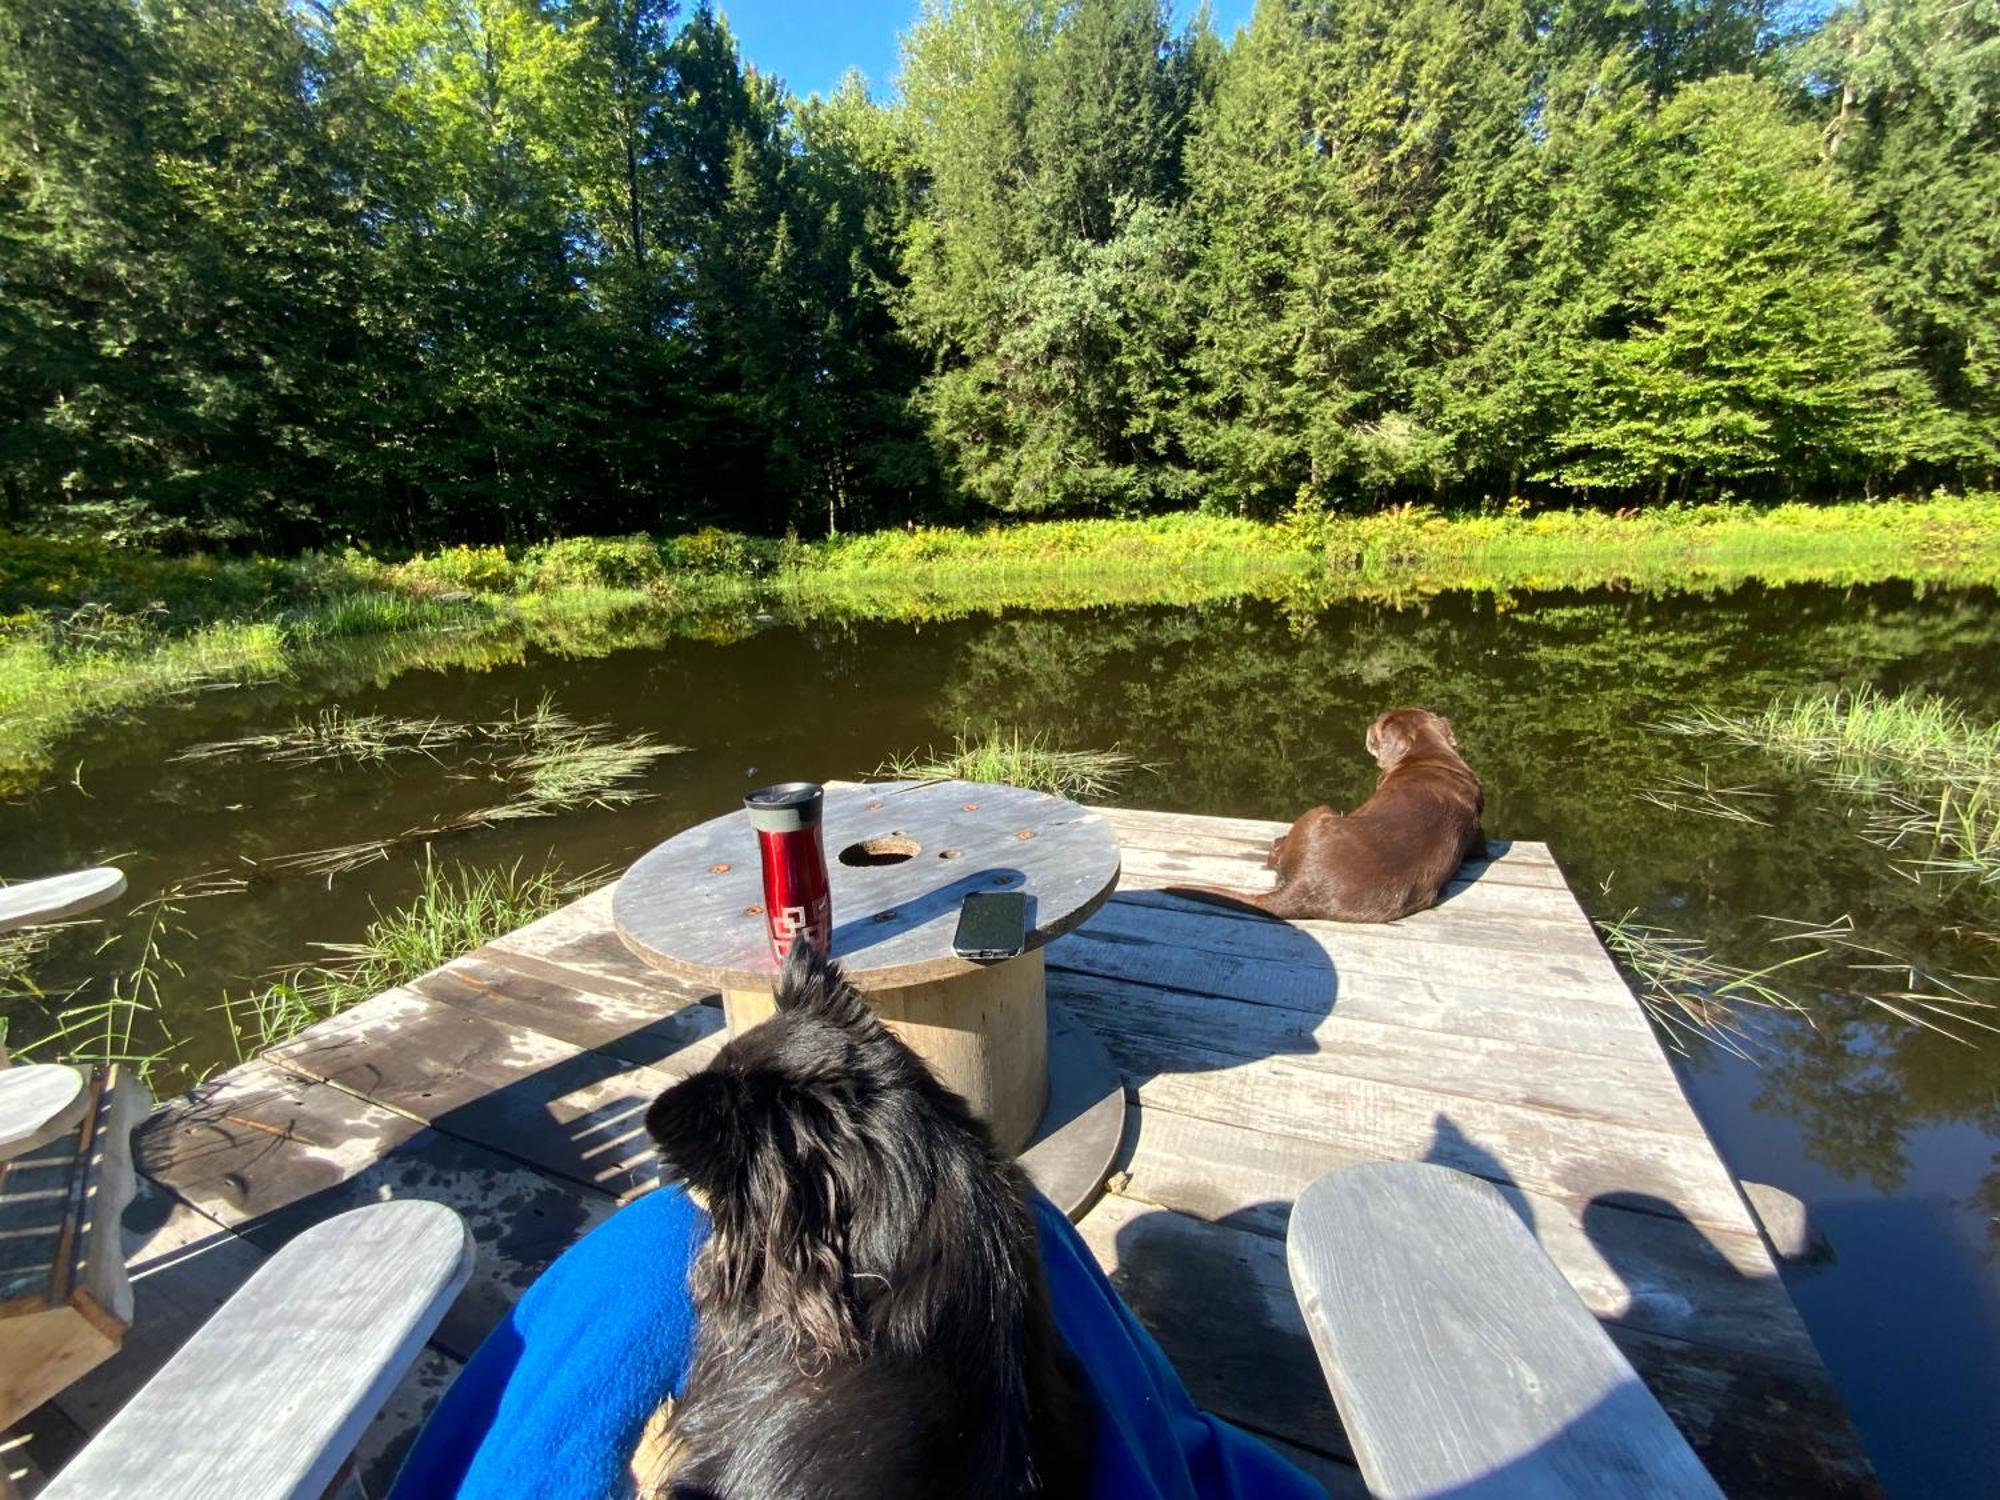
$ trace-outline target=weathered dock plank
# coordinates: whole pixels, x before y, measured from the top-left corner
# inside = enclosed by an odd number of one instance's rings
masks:
[[[1432,910],[1384,927],[1279,922],[1162,890],[1181,882],[1259,889],[1276,823],[1114,809],[1124,866],[1120,890],[1087,924],[1048,947],[1050,996],[1097,1033],[1125,1077],[1129,1123],[1125,1159],[1080,1230],[1206,1406],[1270,1438],[1343,1499],[1363,1495],[1285,1269],[1283,1238],[1293,1199],[1326,1170],[1371,1161],[1441,1161],[1495,1183],[1732,1497],[1873,1495],[1867,1461],[1744,1203],[1546,846],[1495,842]],[[466,1213],[481,1254],[474,1280],[364,1447],[364,1478],[379,1482],[459,1361],[555,1253],[655,1178],[639,1120],[654,1092],[712,1057],[723,1027],[713,996],[670,983],[626,952],[612,931],[608,887],[307,1033],[159,1111],[142,1145],[162,1229],[138,1250],[140,1323],[157,1308],[158,1340],[138,1339],[133,1369],[147,1367],[268,1250],[341,1208],[383,1197],[434,1197]],[[64,1408],[79,1428],[98,1426],[132,1376],[113,1361]]]

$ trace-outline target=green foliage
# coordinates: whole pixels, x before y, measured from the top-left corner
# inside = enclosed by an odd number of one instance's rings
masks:
[[[756,570],[768,549],[753,538],[709,526],[693,533],[666,539],[660,546],[669,566],[697,574],[739,574]]]
[[[2000,17],[1988,6],[1944,0],[1889,0],[1841,7],[1799,53],[1798,64],[1825,120],[1825,150],[1869,210],[1869,269],[1888,317],[1942,404],[1916,451],[1935,464],[1991,473],[2000,463],[2000,238],[1992,230],[2000,189]]]
[[[224,995],[221,1008],[239,1061],[248,1060],[374,995],[407,982],[560,908],[588,890],[590,878],[570,878],[555,864],[528,871],[519,863],[483,870],[458,864],[441,871],[425,846],[420,889],[407,905],[376,916],[358,943],[326,945],[329,960],[289,971],[284,978],[243,996]]]
[[[1007,514],[1129,514],[1192,501],[1197,494],[1181,453],[1173,411],[1184,395],[1183,357],[1195,311],[1183,293],[1189,255],[1188,227],[1178,211],[1181,143],[1214,50],[1201,30],[1176,40],[1159,0],[1088,0],[1061,8],[1033,0],[936,0],[908,38],[903,86],[929,188],[907,238],[908,325],[937,366],[917,398],[952,477],[970,500]]]
[[[952,751],[944,754],[933,749],[892,758],[876,769],[875,776],[894,779],[957,779],[1025,787],[1065,797],[1098,800],[1113,794],[1134,767],[1132,758],[1119,752],[1063,749],[1051,744],[1046,733],[1028,735],[1019,730],[996,729],[979,736],[957,735]]]
[[[524,559],[537,590],[547,591],[586,587],[641,589],[658,582],[666,573],[659,546],[645,535],[615,538],[569,537],[531,550]]]
[[[877,105],[857,80],[805,101],[745,64],[722,17],[662,0],[89,0],[0,4],[0,525],[85,550],[0,556],[0,608],[47,608],[56,596],[197,622],[205,599],[295,609],[350,595],[392,567],[409,593],[672,589],[675,574],[742,569],[573,538],[697,533],[815,537],[999,517],[1133,517],[1190,507],[1254,517],[1516,500],[1634,504],[1990,485],[2000,468],[1999,47],[1991,5],[1925,0],[1850,5],[1800,31],[1766,0],[1596,0],[1552,10],[1513,0],[1266,0],[1230,45],[1157,0],[927,0],[907,37],[899,101]],[[125,553],[292,553],[325,548],[319,580],[216,562],[199,582]],[[372,561],[360,547],[467,550],[417,566]]]
[[[1904,407],[1926,410],[1928,394],[1898,366],[1893,336],[1872,305],[1866,275],[1850,251],[1858,225],[1858,206],[1821,157],[1814,128],[1790,122],[1768,87],[1740,75],[1691,84],[1639,126],[1638,180],[1626,190],[1648,205],[1648,219],[1621,235],[1593,289],[1592,328],[1570,348],[1568,421],[1553,437],[1557,475],[1574,487],[1664,493],[1672,480],[1771,481],[1786,489],[1865,476],[1909,449]]]

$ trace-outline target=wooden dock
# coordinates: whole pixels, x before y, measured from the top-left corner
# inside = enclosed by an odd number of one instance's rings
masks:
[[[1342,1497],[1363,1494],[1287,1279],[1282,1236],[1295,1195],[1327,1169],[1380,1159],[1440,1161],[1498,1183],[1682,1429],[1727,1494],[1739,1497],[1875,1495],[1868,1463],[1738,1188],[1694,1115],[1652,1033],[1543,845],[1497,845],[1434,909],[1389,926],[1287,925],[1163,894],[1176,881],[1256,886],[1275,823],[1111,810],[1124,861],[1119,892],[1088,924],[1048,948],[1049,995],[1097,1031],[1125,1077],[1130,1112],[1123,1160],[1080,1230],[1203,1405],[1275,1442]],[[611,931],[608,887],[406,987],[386,993],[161,1108],[141,1140],[147,1184],[132,1228],[137,1318],[125,1352],[63,1396],[35,1436],[47,1458],[97,1426],[270,1249],[333,1212],[383,1197],[437,1198],[464,1213],[480,1246],[474,1280],[363,1450],[363,1480],[376,1495],[425,1408],[514,1297],[569,1242],[656,1179],[640,1117],[655,1093],[711,1057],[723,1034],[713,997],[673,990],[624,951]]]

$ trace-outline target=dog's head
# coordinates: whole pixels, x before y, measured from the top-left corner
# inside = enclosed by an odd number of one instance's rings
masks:
[[[901,1238],[910,1233],[898,1154],[903,1144],[920,1138],[944,1093],[910,1051],[891,1035],[837,967],[800,940],[777,986],[778,1015],[725,1045],[709,1068],[662,1092],[645,1118],[669,1176],[681,1182],[709,1214],[713,1232],[697,1268],[696,1292],[753,1321],[786,1325],[802,1347],[842,1359],[858,1351],[860,1336],[850,1289],[854,1273],[894,1263]]]
[[[1401,708],[1385,712],[1372,723],[1366,734],[1366,748],[1385,772],[1428,741],[1441,742],[1443,747],[1455,751],[1457,743],[1451,722],[1448,718],[1425,709]]]

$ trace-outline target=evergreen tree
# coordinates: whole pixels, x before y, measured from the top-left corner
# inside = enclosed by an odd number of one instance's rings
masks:
[[[1548,498],[1838,492],[1859,485],[1989,482],[2000,467],[2000,35],[1989,8],[1946,0],[1855,0],[1802,40],[1772,0],[1267,0],[1228,50],[1200,18],[1176,33],[1161,0],[930,0],[907,40],[901,102],[880,107],[855,83],[803,103],[744,63],[726,25],[704,4],[682,19],[671,0],[89,0],[0,6],[0,520],[160,545],[281,548],[352,537],[397,545],[716,524],[816,534],[925,518],[1134,512],[1198,503],[1247,512],[1535,493]]]
[[[1909,421],[1921,418],[1923,392],[1898,365],[1895,338],[1873,307],[1868,279],[1851,251],[1859,224],[1858,205],[1823,159],[1812,127],[1790,121],[1771,87],[1733,75],[1685,87],[1648,123],[1635,191],[1645,213],[1621,232],[1593,297],[1591,328],[1574,346],[1569,422],[1558,434],[1553,476],[1572,487],[1683,493],[1699,482],[1751,482],[1779,490],[1852,478],[1892,465]]]
[[[1912,444],[1914,453],[1948,473],[1957,468],[1990,482],[2000,467],[2000,19],[1991,7],[1938,0],[1871,0],[1838,11],[1802,57],[1829,103],[1825,148],[1869,205],[1874,236],[1870,248],[1885,309],[1942,403],[1941,419]]]
[[[1159,0],[1086,0],[1057,10],[1032,0],[974,0],[929,8],[908,43],[904,86],[930,191],[908,239],[909,327],[939,366],[919,396],[953,480],[975,502],[1009,513],[1130,512],[1192,496],[1171,413],[1182,377],[1190,320],[1180,289],[1188,256],[1178,211],[1181,141],[1213,59],[1213,42],[1202,23],[1176,41]]]
[[[7,290],[0,345],[9,380],[1,399],[0,482],[15,520],[58,515],[102,534],[163,543],[241,539],[281,547],[313,537],[318,525],[303,500],[326,483],[339,440],[326,405],[359,346],[351,263],[342,250],[353,226],[353,200],[341,182],[339,155],[317,130],[309,103],[319,83],[316,57],[279,0],[133,6],[98,0],[60,9],[9,2],[0,15],[0,274]]]
[[[1432,491],[1483,462],[1476,429],[1467,454],[1450,429],[1481,423],[1461,407],[1468,352],[1484,348],[1513,275],[1509,240],[1523,204],[1506,191],[1530,147],[1525,124],[1533,74],[1528,16],[1509,0],[1359,0],[1263,0],[1236,51],[1195,154],[1195,203],[1207,232],[1199,363],[1206,391],[1198,449],[1218,473],[1217,504],[1267,512],[1302,495],[1318,501],[1418,487]]]

